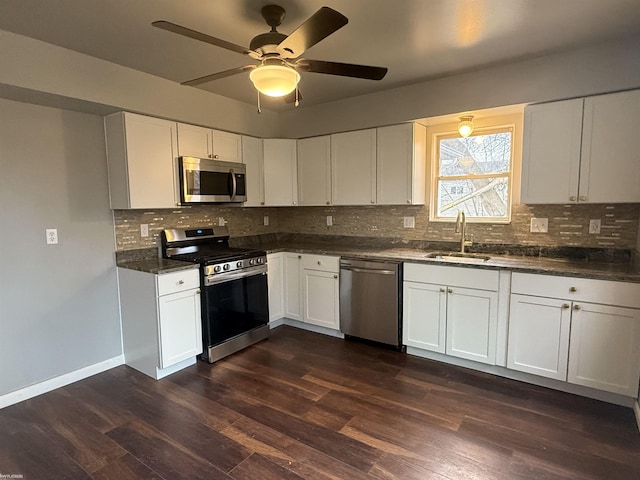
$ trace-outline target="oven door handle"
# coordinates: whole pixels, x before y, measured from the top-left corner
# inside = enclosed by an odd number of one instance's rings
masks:
[[[253,267],[236,272],[214,275],[207,276],[204,280],[204,285],[209,286],[224,283],[231,281],[236,280],[247,277],[258,275],[267,275],[267,265],[261,265],[259,266]]]
[[[232,200],[235,198],[237,190],[237,182],[235,174],[233,169],[229,169],[229,173],[231,177],[232,185],[232,190],[230,198]]]

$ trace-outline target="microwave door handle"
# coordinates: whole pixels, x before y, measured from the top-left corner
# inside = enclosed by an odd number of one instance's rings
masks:
[[[230,169],[229,174],[231,175],[232,185],[232,191],[230,199],[232,200],[235,198],[237,189],[237,182],[236,177],[234,173],[233,169]]]

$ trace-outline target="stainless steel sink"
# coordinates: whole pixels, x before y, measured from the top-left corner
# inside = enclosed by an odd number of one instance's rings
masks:
[[[432,252],[424,256],[427,258],[430,258],[436,260],[447,261],[461,263],[484,263],[492,258],[490,256],[467,253],[455,252]]]

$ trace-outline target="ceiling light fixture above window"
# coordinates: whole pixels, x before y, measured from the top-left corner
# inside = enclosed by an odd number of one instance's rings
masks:
[[[471,135],[474,129],[473,116],[464,116],[459,118],[458,131],[461,137],[465,138]]]
[[[258,91],[263,94],[272,97],[282,97],[290,93],[295,90],[300,79],[300,74],[293,68],[283,65],[263,64],[250,71],[250,79]]]

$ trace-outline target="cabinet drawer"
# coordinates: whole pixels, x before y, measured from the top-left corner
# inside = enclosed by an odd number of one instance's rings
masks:
[[[587,302],[636,308],[640,308],[640,284],[570,277],[517,273],[513,273],[512,278],[512,293]]]
[[[457,286],[476,289],[494,291],[498,291],[499,273],[497,270],[489,270],[477,268],[451,267],[447,266],[404,263],[404,280],[409,281],[451,286]]]
[[[303,254],[302,257],[302,268],[307,269],[319,270],[324,271],[336,273],[340,272],[339,271],[339,257],[324,255]]]
[[[192,269],[157,275],[157,281],[158,295],[160,296],[196,288],[200,285],[199,276],[199,270],[195,268]]]

